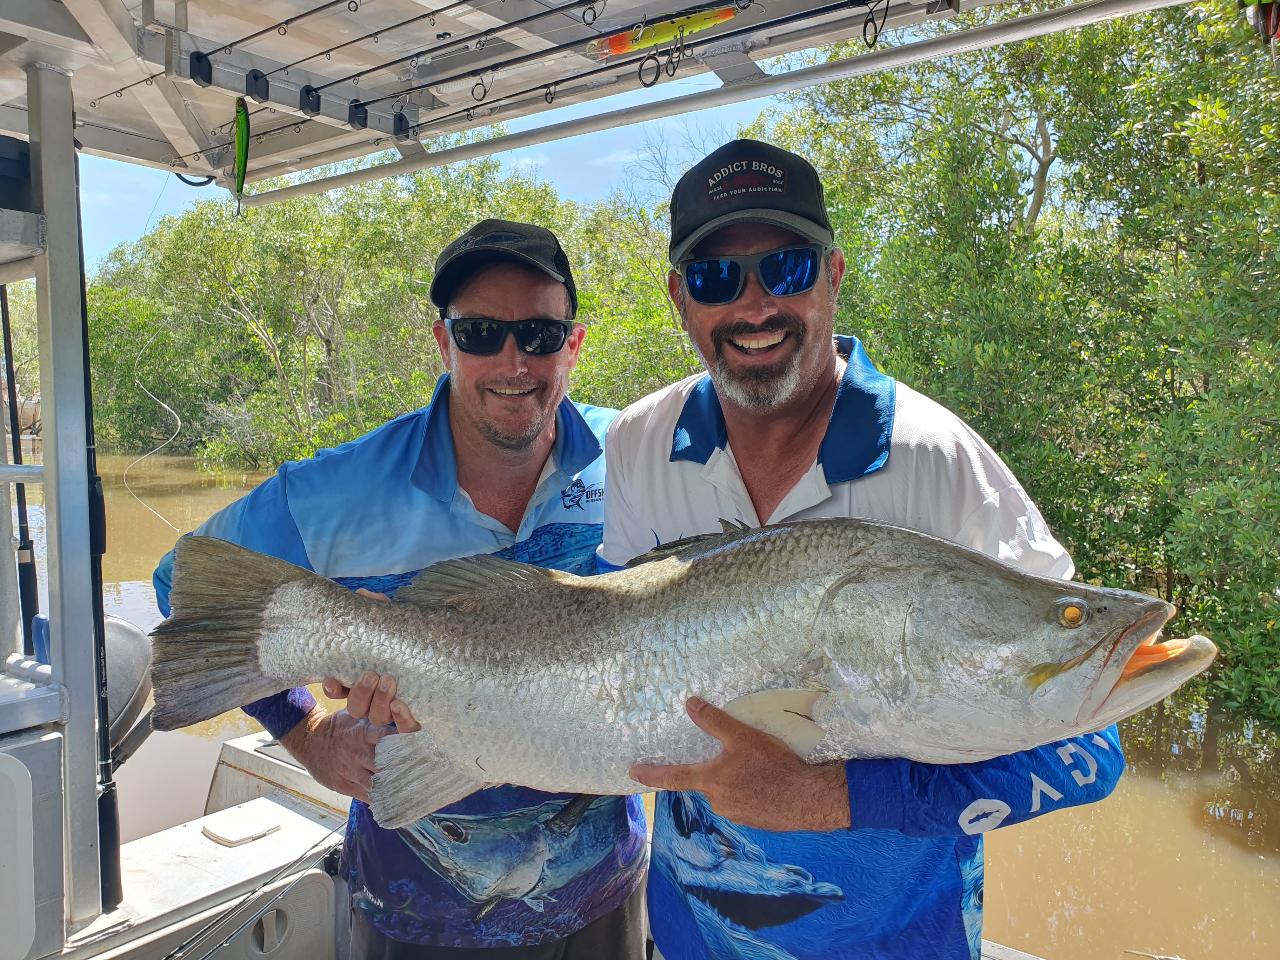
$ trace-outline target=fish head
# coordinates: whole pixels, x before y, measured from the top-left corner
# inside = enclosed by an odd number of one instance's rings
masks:
[[[988,666],[994,661],[1005,676],[1004,691],[1025,701],[1032,719],[1044,720],[1057,735],[1096,730],[1151,705],[1209,666],[1217,649],[1206,637],[1163,640],[1163,628],[1178,610],[1161,599],[1141,593],[1024,574],[1002,563],[986,583],[976,586],[977,608],[992,627],[986,632]]]
[[[1040,716],[1084,731],[1099,729],[1152,705],[1207,668],[1216,656],[1218,648],[1204,636],[1164,639],[1162,631],[1177,609],[1161,599],[1128,591],[1100,588],[1083,589],[1074,584],[1075,589],[1057,603],[1062,614],[1051,628],[1081,636],[1065,644],[1058,638],[1044,646],[1051,656],[1033,665],[1026,675],[1030,706]],[[1092,630],[1067,623],[1081,616],[1098,621]]]
[[[824,618],[825,645],[841,679],[840,705],[853,723],[889,740],[909,727],[915,758],[943,762],[977,760],[1100,729],[1163,698],[1212,663],[1217,648],[1204,637],[1162,641],[1161,631],[1177,609],[1155,596],[1030,574],[1008,563],[940,539],[882,527],[860,545],[846,572],[832,572],[831,616]]]
[[[543,816],[527,819],[518,815],[529,811],[494,817],[435,814],[418,821],[409,828],[415,850],[421,859],[436,872],[452,882],[473,901],[481,903],[498,898],[521,899],[537,887],[551,854],[550,839],[545,829]],[[548,809],[547,818],[555,810]]]

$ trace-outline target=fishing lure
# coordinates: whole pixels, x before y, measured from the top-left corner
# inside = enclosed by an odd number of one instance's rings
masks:
[[[651,23],[643,22],[630,29],[592,41],[587,45],[586,53],[602,61],[614,57],[674,42],[695,33],[706,30],[728,21],[736,16],[740,8],[737,4],[700,10]]]
[[[245,99],[241,97],[236,99],[235,118],[235,163],[234,167],[235,191],[237,202],[237,214],[241,213],[241,203],[243,195],[247,166],[250,131],[250,125],[248,108]]]

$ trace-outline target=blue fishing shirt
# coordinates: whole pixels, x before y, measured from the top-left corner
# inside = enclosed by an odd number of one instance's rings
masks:
[[[440,379],[428,407],[402,416],[349,443],[282,466],[275,476],[209,519],[196,531],[287,560],[344,584],[393,594],[421,569],[439,561],[482,553],[583,575],[596,573],[595,552],[602,534],[605,467],[601,444],[616,411],[563,401],[557,411],[554,449],[517,532],[477,510],[459,484],[448,412],[448,375]],[[639,797],[600,797],[582,810],[582,801],[563,813],[574,796],[505,785],[482,790],[399,831],[379,828],[365,803],[352,800],[342,866],[354,904],[382,934],[399,941],[450,947],[534,946],[564,938],[621,905],[643,879],[646,862],[644,810]],[[245,709],[278,739],[300,721],[316,702],[303,687],[247,705]],[[173,552],[163,558],[153,576],[160,611],[168,616]],[[529,878],[512,887],[511,876]],[[566,814],[575,826],[564,830]]]
[[[982,762],[936,765],[897,758],[859,759],[846,762],[852,829],[823,832],[773,832],[744,827],[714,813],[701,793],[662,792],[657,795],[648,896],[651,931],[666,960],[979,960],[983,894],[983,833],[1058,809],[1099,800],[1113,789],[1125,766],[1115,726],[1105,730]],[[951,412],[877,370],[856,338],[836,337],[836,349],[845,362],[827,431],[815,461],[768,517],[758,517],[729,444],[723,413],[710,378],[702,374],[672,385],[624,409],[610,429],[606,445],[610,471],[601,566],[615,569],[659,544],[719,530],[721,518],[753,526],[803,518],[858,517],[882,520],[958,542],[1036,574],[1070,579],[1074,565],[1012,473],[976,432]]]

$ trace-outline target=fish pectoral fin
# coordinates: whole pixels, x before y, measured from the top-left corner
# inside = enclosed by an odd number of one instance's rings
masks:
[[[817,700],[827,692],[820,689],[794,689],[784,688],[761,691],[737,698],[724,706],[725,711],[740,721],[781,739],[801,758],[808,756],[825,736],[825,731],[813,718]]]
[[[478,555],[437,563],[422,570],[413,581],[396,591],[394,601],[429,606],[443,604],[456,606],[463,605],[472,597],[491,597],[495,591],[517,587],[544,586],[580,579],[572,575],[490,555]]]
[[[406,826],[491,784],[479,779],[442,753],[426,731],[385,736],[378,742],[375,753],[376,769],[370,794],[370,805],[375,819],[382,828],[395,829]]]

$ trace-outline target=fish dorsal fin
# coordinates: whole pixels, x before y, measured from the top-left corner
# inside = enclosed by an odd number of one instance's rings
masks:
[[[398,590],[393,598],[398,602],[407,602],[422,606],[441,605],[465,605],[468,599],[481,595],[488,596],[496,591],[548,585],[572,579],[571,575],[489,555],[478,555],[437,563],[422,570],[413,581]]]
[[[737,537],[751,534],[755,529],[740,521],[731,521],[721,518],[719,521],[722,532],[696,535],[675,540],[658,546],[643,554],[636,557],[626,564],[628,568],[673,557],[686,561],[713,545],[722,545],[730,542]]]

